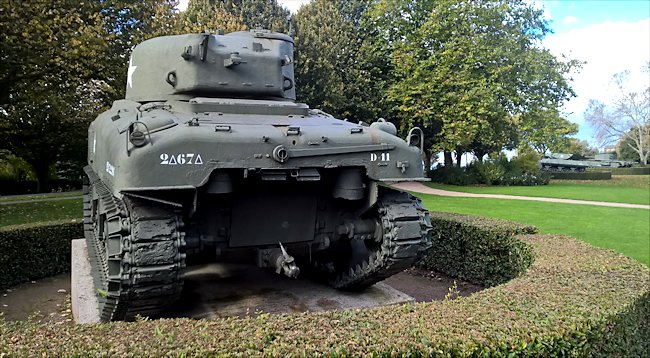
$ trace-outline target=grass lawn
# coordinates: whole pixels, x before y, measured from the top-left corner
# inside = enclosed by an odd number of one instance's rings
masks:
[[[650,176],[644,176],[614,176],[612,180],[576,181],[552,181],[549,185],[541,186],[460,186],[431,183],[425,184],[433,188],[454,191],[471,193],[515,195],[584,200],[613,202],[650,205]]]
[[[462,198],[446,197],[413,193],[422,199],[424,204],[429,210],[459,213],[504,219],[537,226],[541,233],[554,233],[572,236],[598,247],[609,248],[639,261],[650,266],[650,211],[645,209],[636,209],[601,207],[597,206],[496,199],[476,198]]]
[[[30,202],[0,205],[0,227],[19,224],[31,223],[55,220],[70,219],[82,219],[82,200],[79,198],[70,199],[51,201],[46,201],[30,203]]]
[[[26,201],[47,199],[56,198],[73,197],[77,197],[82,195],[81,191],[74,191],[72,192],[49,193],[26,195],[4,196],[0,196],[0,202]]]

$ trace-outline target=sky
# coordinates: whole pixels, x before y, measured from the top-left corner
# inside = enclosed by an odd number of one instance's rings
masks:
[[[610,104],[617,91],[611,81],[612,75],[626,70],[630,71],[629,90],[637,90],[650,86],[650,75],[641,71],[642,67],[650,60],[650,0],[630,0],[626,1],[604,0],[593,1],[581,0],[566,1],[562,0],[536,0],[534,5],[543,9],[554,33],[546,37],[542,44],[558,57],[562,55],[585,62],[579,72],[572,75],[572,85],[577,97],[570,100],[564,107],[565,117],[581,126],[577,138],[590,141],[593,146],[599,144],[593,137],[593,131],[584,121],[583,115],[589,100],[594,99]]]
[[[609,104],[616,92],[611,81],[613,75],[624,70],[630,71],[629,89],[636,90],[650,86],[650,75],[641,71],[642,67],[650,60],[650,0],[526,0],[534,6],[544,10],[544,16],[549,21],[554,33],[546,37],[542,44],[558,57],[579,60],[585,62],[579,72],[571,74],[571,84],[577,96],[566,103],[563,109],[566,118],[580,126],[578,139],[587,140],[593,145],[599,144],[594,138],[592,129],[585,123],[583,114],[590,99],[596,99]],[[310,0],[277,0],[293,13]],[[188,0],[181,0],[179,8],[185,9]]]

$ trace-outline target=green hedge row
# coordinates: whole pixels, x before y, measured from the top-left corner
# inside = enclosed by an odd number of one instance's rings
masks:
[[[645,166],[647,167],[642,167],[620,168],[612,168],[611,171],[613,175],[650,175],[650,166]]]
[[[474,283],[487,286],[494,286],[508,281],[526,271],[534,259],[529,246],[514,236],[522,234],[533,234],[537,232],[537,228],[507,221],[457,214],[437,212],[431,212],[432,228],[432,247],[417,265],[428,269],[438,271]]]
[[[69,271],[70,267],[70,261],[71,239],[83,238],[83,227],[80,221],[68,220],[35,224],[11,226],[0,228],[0,289],[28,281],[42,278]]]
[[[248,317],[219,318],[212,320],[170,319],[85,325],[65,324],[60,325],[35,322],[0,322],[0,357],[4,352],[11,356],[182,356],[197,355],[286,356],[312,356],[316,355],[349,356],[371,355],[384,356],[646,356],[649,348],[647,317],[650,313],[649,274],[648,267],[608,250],[598,249],[571,238],[560,236],[520,236],[535,254],[535,261],[524,274],[504,284],[458,299],[359,310],[273,315],[263,313]]]
[[[552,179],[565,180],[609,180],[612,176],[612,172],[608,171],[588,171],[584,172],[551,172]]]

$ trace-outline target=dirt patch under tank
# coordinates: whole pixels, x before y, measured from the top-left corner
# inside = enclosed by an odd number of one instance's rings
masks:
[[[30,282],[1,291],[0,298],[0,310],[4,319],[8,321],[25,320],[29,318],[47,322],[61,323],[71,320],[72,316],[69,305],[70,277],[69,273]],[[387,279],[382,282],[412,297],[418,302],[424,302],[442,300],[448,297],[452,299],[461,296],[466,296],[483,289],[483,287],[454,279],[438,273],[415,268],[411,268]],[[318,300],[319,306],[326,310],[336,309],[340,308],[338,302],[323,297]],[[300,302],[296,302],[287,308],[287,312],[303,312],[309,310],[300,306]],[[197,298],[192,295],[184,295],[179,305],[184,306],[192,305],[192,302],[182,302],[183,300],[192,301]],[[200,315],[193,318],[202,318],[217,317],[222,315]],[[188,282],[188,288],[191,288],[192,283]],[[235,300],[239,297],[230,297]]]

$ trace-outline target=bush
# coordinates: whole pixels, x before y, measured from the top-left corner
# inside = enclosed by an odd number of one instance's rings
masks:
[[[437,167],[431,174],[431,178],[433,182],[455,185],[473,185],[478,184],[512,186],[514,185],[525,186],[545,185],[549,183],[551,176],[540,170],[539,163],[539,156],[533,152],[523,152],[518,156],[509,161],[504,154],[500,153],[497,156],[482,162],[478,161],[473,162],[464,168],[450,167]]]
[[[608,250],[598,249],[568,237],[544,235],[520,237],[532,250],[536,259],[527,272],[505,284],[452,300],[345,311],[272,315],[260,313],[252,317],[217,318],[213,320],[171,319],[84,325],[29,322],[9,323],[0,321],[0,352],[12,356],[185,356],[193,355],[298,356],[328,355],[333,356],[561,356],[646,356],[649,348],[647,318],[650,313],[650,297],[648,289],[648,267]]]
[[[530,247],[514,236],[521,234],[532,234],[537,232],[537,228],[506,221],[456,214],[436,212],[431,212],[432,228],[432,247],[418,264],[418,266],[437,271],[477,284],[488,286],[494,286],[508,281],[526,271],[533,261]]]
[[[0,288],[2,288],[68,271],[70,267],[70,260],[71,240],[83,237],[82,222],[73,220],[25,225],[11,226],[0,228]]]
[[[432,171],[430,175],[432,181],[435,182],[461,186],[478,184],[479,182],[474,173],[470,173],[466,172],[463,168],[452,166],[451,167],[441,166]]]
[[[605,171],[594,172],[588,171],[586,172],[551,172],[550,174],[552,179],[561,180],[610,180],[613,172]]]
[[[614,175],[650,175],[650,166],[645,166],[647,167],[643,167],[621,168],[612,168],[610,172]]]

